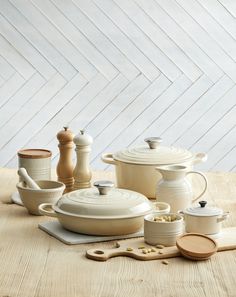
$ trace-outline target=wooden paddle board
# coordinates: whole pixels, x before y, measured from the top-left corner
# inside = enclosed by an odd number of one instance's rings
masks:
[[[176,246],[166,247],[160,249],[156,247],[146,244],[143,237],[139,238],[136,238],[118,241],[115,247],[110,249],[91,249],[86,252],[87,258],[99,261],[105,261],[113,257],[121,256],[125,256],[134,258],[138,260],[147,260],[164,259],[168,258],[181,256],[180,252]],[[236,227],[231,227],[229,228],[224,228],[221,233],[219,238],[214,238],[217,243],[218,247],[217,252],[236,249]],[[143,249],[150,250],[145,254],[143,253]]]

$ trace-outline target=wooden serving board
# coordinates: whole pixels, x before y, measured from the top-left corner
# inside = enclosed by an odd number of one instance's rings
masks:
[[[91,249],[86,252],[87,258],[99,261],[105,261],[112,257],[123,256],[131,257],[140,260],[147,260],[164,259],[168,258],[181,256],[180,252],[176,246],[166,247],[162,249],[155,248],[157,251],[145,254],[141,251],[143,250],[138,248],[144,246],[148,249],[154,247],[149,245],[144,242],[144,237],[140,238],[130,239],[119,241],[117,242],[116,247],[109,249]],[[224,228],[219,238],[215,239],[218,245],[218,252],[223,251],[236,249],[236,227],[232,227],[230,228]],[[132,251],[127,251],[127,248],[132,248]]]

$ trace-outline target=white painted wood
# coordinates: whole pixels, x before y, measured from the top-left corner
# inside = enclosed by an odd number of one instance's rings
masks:
[[[225,94],[234,86],[234,83],[229,77],[225,76],[217,82],[205,93],[194,102],[190,107],[187,112],[184,113],[175,123],[164,132],[164,138],[170,143],[181,146],[187,145],[181,140],[181,136],[185,134],[191,126],[199,120],[204,113],[208,110]]]
[[[6,80],[8,80],[14,73],[15,72],[13,68],[9,63],[7,63],[5,59],[1,56],[0,57],[0,61],[1,77],[4,78]]]
[[[140,75],[128,85],[128,87],[123,90],[115,99],[112,103],[106,106],[103,111],[101,111],[93,121],[86,126],[87,130],[91,131],[95,138],[100,134],[101,134],[104,129],[112,123],[112,122],[117,116],[119,114],[141,93],[143,92],[143,90],[147,88],[149,84],[147,79],[142,75]],[[106,139],[103,139],[103,143],[107,141]]]
[[[14,27],[17,30],[31,43],[31,46],[35,47],[46,60],[60,73],[69,81],[77,72],[75,68],[61,55],[58,52],[56,48],[52,45],[45,39],[43,37],[24,17],[23,15],[19,13],[15,7],[9,2],[5,1],[1,8],[1,12],[4,16]],[[44,63],[43,66],[44,68]]]
[[[193,17],[201,26],[220,46],[225,52],[228,56],[230,56],[235,62],[236,60],[236,39],[235,41],[226,30],[223,29],[221,25],[217,23],[211,15],[195,0],[183,1],[185,0],[177,0],[178,3],[187,11],[189,15]]]
[[[81,110],[89,104],[89,103],[107,84],[107,80],[100,74],[98,74],[89,82],[77,93],[70,100],[64,107],[64,108],[58,111],[48,124],[41,129],[34,138],[30,139],[30,143],[37,147],[41,145],[47,146],[51,141],[55,139],[55,131],[59,131],[65,126],[69,125],[72,130],[79,129],[72,124],[73,120]],[[55,146],[53,151],[57,149]],[[75,131],[76,134],[80,131]]]
[[[0,36],[0,54],[7,60],[9,64],[15,68],[15,70],[19,72],[25,79],[29,79],[36,71],[28,61],[21,55],[18,52],[1,34]]]
[[[107,37],[114,43],[141,72],[151,81],[155,79],[160,73],[160,72],[144,54],[130,41],[124,33],[120,31],[118,27],[100,10],[99,10],[97,6],[89,0],[73,0],[76,4]]]
[[[138,69],[120,52],[118,48],[114,46],[104,34],[84,15],[74,3],[57,0],[53,0],[53,3],[57,5],[57,6],[61,11],[86,37],[118,70],[126,77],[130,80],[134,79],[139,73]],[[96,38],[93,37],[96,36]]]
[[[0,31],[1,35],[5,37],[16,49],[21,55],[29,61],[32,66],[33,67],[37,69],[41,75],[47,79],[51,77],[56,73],[55,69],[44,59],[42,55],[40,55],[34,47],[27,42],[25,38],[24,39],[20,33],[8,22],[7,22],[5,18],[0,15]],[[2,2],[3,8],[4,6],[5,0],[3,0],[3,4]]]
[[[18,92],[7,101],[7,104],[3,105],[0,109],[1,116],[0,121],[0,138],[1,136],[1,131],[4,131],[4,136],[2,136],[5,141],[6,143],[11,136],[10,132],[14,132],[11,129],[8,134],[7,127],[4,128],[4,125],[8,122],[9,125],[9,120],[18,112],[21,107],[25,105],[36,92],[38,92],[45,82],[45,80],[39,73],[35,73],[20,89]],[[22,124],[20,123],[19,122],[18,126]],[[12,120],[15,121],[15,119]]]
[[[176,23],[175,18],[171,18],[169,14],[165,13],[164,9],[155,3],[151,1],[136,1],[144,11],[165,33],[168,36],[186,53],[190,59],[194,61],[199,68],[210,77],[212,81],[217,81],[223,74],[222,70],[211,60],[211,55],[209,58],[206,54],[197,43],[194,42],[190,35],[189,35]]]
[[[135,22],[135,26],[138,26],[150,39],[156,45],[173,63],[177,65],[180,70],[194,82],[202,73],[196,64],[194,64],[192,60],[188,58],[184,52],[162,31],[160,27],[155,24],[144,12],[137,4],[130,0],[115,0],[116,4],[119,5],[128,16]],[[167,67],[164,65],[164,69]]]
[[[167,76],[167,78],[173,81],[182,73],[175,64],[176,63],[171,62],[167,56],[160,50],[158,46],[154,45],[152,41],[144,34],[142,32],[123,12],[119,7],[109,0],[95,0],[94,2],[98,5],[107,16],[124,32],[136,46],[138,48],[142,51],[163,74]]]
[[[104,129],[95,139],[96,143],[96,150],[92,151],[91,156],[93,166],[99,167],[100,162],[100,156],[104,149],[104,140],[106,140],[106,145],[105,149],[109,147],[109,146],[123,131],[127,129],[129,125],[143,113],[145,109],[149,107],[170,85],[170,81],[164,76],[160,76],[151,84],[133,101],[113,120],[111,124]]]
[[[147,137],[149,135],[156,135],[157,131],[159,136],[163,137],[164,141],[164,144],[170,145],[172,143],[167,141],[164,136],[164,133],[167,128],[172,126],[189,108],[192,104],[194,102],[206,92],[212,85],[212,83],[207,76],[203,76],[194,83],[180,96],[170,105],[161,113],[158,112],[158,108],[156,111],[154,120],[146,127],[144,131],[133,143],[137,143],[143,139],[143,136]],[[171,137],[175,137],[174,133]]]
[[[219,1],[226,9],[226,10],[236,18],[236,5],[235,1],[231,0],[219,0]]]
[[[218,66],[234,81],[236,81],[236,66],[232,59],[231,59],[227,53],[225,53],[215,41],[214,39],[210,38],[207,32],[206,33],[207,28],[203,28],[192,18],[190,16],[186,11],[173,0],[166,1],[164,0],[156,0],[175,20],[179,24],[183,30],[185,30],[198,45],[204,50],[207,55],[211,57]],[[184,2],[187,4],[189,1]],[[150,0],[148,1],[154,1]]]
[[[226,0],[45,0],[1,0],[0,6],[0,166],[17,167],[17,150],[24,147],[48,148],[53,152],[52,165],[57,166],[58,152],[56,133],[67,123],[75,133],[84,128],[95,138],[91,155],[91,166],[95,169],[106,169],[110,167],[100,161],[101,152],[113,152],[128,146],[144,143],[143,139],[148,136],[161,136],[164,144],[185,147],[192,151],[209,153],[209,161],[198,168],[205,170],[236,170],[235,152],[236,148],[236,18],[235,1]]]
[[[0,158],[0,162],[1,166],[5,165],[13,158],[13,162],[8,164],[8,166],[16,166],[17,162],[16,151],[23,147],[31,138],[35,133],[40,130],[40,127],[45,125],[44,120],[48,121],[46,114],[47,106],[48,102],[53,101],[53,98],[57,98],[56,95],[60,96],[60,91],[66,85],[66,81],[60,74],[56,74],[53,78],[46,83],[40,90],[40,91],[33,96],[28,103],[24,105],[14,117],[10,120],[8,125],[5,126],[5,129],[9,129],[8,133],[11,133],[11,138],[4,146],[1,150],[2,154]],[[42,114],[43,120],[38,117]],[[34,147],[31,144],[30,147]],[[44,147],[41,144],[40,147]]]
[[[18,90],[23,86],[25,81],[21,75],[20,75],[16,72],[10,77],[0,89],[0,106],[3,106],[5,102],[7,102],[17,91]]]
[[[68,19],[64,17],[56,7],[48,0],[40,1],[42,0],[33,0],[33,3],[51,20],[61,33],[69,39],[71,43],[75,45],[75,46],[90,62],[92,64],[108,79],[114,78],[118,73],[118,72],[112,64],[107,61],[106,57],[100,54],[99,50],[92,45],[83,35],[80,31],[76,29],[74,25]]]
[[[105,151],[112,153],[125,147],[129,146],[132,140],[138,138],[139,135],[142,135],[142,139],[140,139],[139,144],[144,144],[144,140],[145,136],[151,136],[144,134],[145,127],[147,127],[151,122],[155,120],[156,117],[167,109],[187,88],[191,86],[191,81],[183,75],[172,84],[152,102],[153,103],[149,106],[123,130],[106,149]],[[101,163],[97,168],[103,169],[107,167],[107,165]],[[157,126],[155,133],[152,135],[159,135],[159,128]]]
[[[76,68],[76,70],[81,72],[85,78],[89,79],[93,77],[97,72],[94,66],[88,62],[84,56],[76,49],[74,45],[69,42],[67,38],[63,36],[51,22],[41,13],[36,9],[30,1],[26,0],[21,0],[20,2],[17,0],[10,0],[16,7],[28,20],[44,37],[47,40]]]

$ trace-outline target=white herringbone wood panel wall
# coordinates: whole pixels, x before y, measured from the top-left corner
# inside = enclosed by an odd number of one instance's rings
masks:
[[[16,151],[23,147],[40,147],[52,149],[54,158],[52,163],[56,165],[58,154],[56,134],[63,126],[69,125],[75,133],[84,128],[95,138],[91,157],[92,167],[98,169],[105,169],[106,165],[100,162],[100,154],[105,151],[113,152],[124,147],[140,143],[148,136],[162,136],[164,144],[184,147],[196,152],[208,152],[209,160],[201,168],[207,170],[223,170],[234,171],[236,167],[236,0],[64,0],[0,0],[0,166],[16,166],[17,162]]]

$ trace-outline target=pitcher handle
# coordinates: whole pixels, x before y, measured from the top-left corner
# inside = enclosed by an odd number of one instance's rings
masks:
[[[206,191],[208,186],[208,182],[206,177],[202,172],[196,171],[190,171],[185,175],[192,174],[197,174],[201,176],[204,180],[205,184],[203,191],[195,198],[191,201],[194,202],[196,201],[205,194]]]

